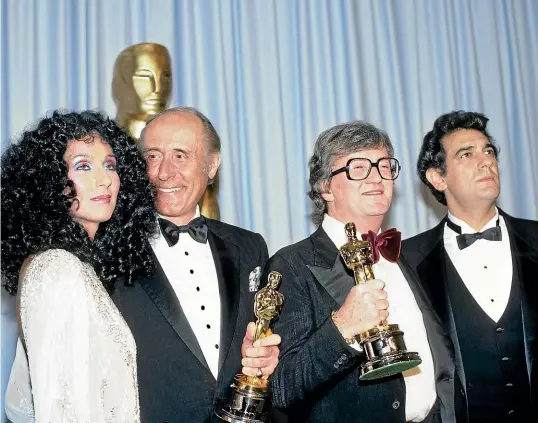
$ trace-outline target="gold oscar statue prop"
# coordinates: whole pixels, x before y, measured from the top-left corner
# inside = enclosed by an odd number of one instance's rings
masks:
[[[171,99],[172,89],[172,77],[171,60],[168,50],[163,45],[152,43],[140,43],[126,48],[118,55],[114,67],[112,86],[112,94],[117,107],[117,113],[116,120],[119,125],[126,129],[133,138],[138,141],[142,130],[145,126],[148,119],[168,108]],[[218,182],[216,178],[212,185],[208,186],[199,204],[201,215],[217,220],[221,219],[217,197]]]
[[[412,368],[418,366],[422,361],[418,353],[407,351],[402,332],[397,324],[388,324],[384,320],[375,327],[360,334],[357,340],[363,348],[366,355],[366,361],[361,364],[359,380],[371,380],[391,376]],[[371,242],[359,240],[356,235],[355,223],[351,222],[344,225],[348,242],[340,248],[341,255],[347,267],[353,271],[356,284],[362,284],[369,280],[374,280],[372,250]]]
[[[172,91],[172,81],[171,60],[168,50],[163,45],[152,43],[140,43],[124,49],[117,58],[114,67],[112,86],[112,94],[117,107],[117,115],[116,120],[119,125],[123,127],[137,140],[148,119],[166,109],[170,103]]]
[[[222,421],[233,423],[265,423],[270,422],[270,416],[267,410],[268,401],[270,396],[269,380],[262,377],[261,370],[257,376],[248,376],[241,373],[236,375],[232,386],[232,397],[230,403],[226,405],[219,411],[215,413]],[[264,338],[272,334],[272,327],[282,308],[284,298],[283,294],[277,291],[282,278],[280,273],[273,271],[268,275],[268,284],[255,295],[254,313],[257,318],[254,341]]]

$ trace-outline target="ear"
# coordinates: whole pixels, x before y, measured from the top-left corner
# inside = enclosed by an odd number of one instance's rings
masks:
[[[220,165],[221,160],[221,156],[219,152],[215,152],[217,153],[211,153],[210,156],[208,164],[208,176],[210,179],[214,179]]]
[[[334,200],[334,196],[330,190],[330,185],[328,181],[324,181],[320,186],[321,196],[326,202],[333,202]]]
[[[437,168],[429,168],[426,172],[426,178],[434,188],[438,191],[442,192],[447,189],[447,184],[445,178],[442,174],[441,169]]]

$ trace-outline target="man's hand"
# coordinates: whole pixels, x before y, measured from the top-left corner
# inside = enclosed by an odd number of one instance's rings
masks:
[[[279,349],[278,346],[282,340],[278,334],[273,334],[267,337],[260,339],[254,343],[255,327],[254,321],[248,324],[241,348],[242,358],[242,373],[251,376],[259,376],[261,371],[263,378],[269,377],[274,371],[278,362]]]
[[[333,320],[335,324],[344,338],[351,338],[369,329],[373,328],[383,320],[387,318],[389,314],[387,310],[389,304],[387,300],[387,293],[383,290],[385,283],[378,279],[368,281],[364,284],[357,285],[352,288],[346,298],[343,305],[333,314]]]

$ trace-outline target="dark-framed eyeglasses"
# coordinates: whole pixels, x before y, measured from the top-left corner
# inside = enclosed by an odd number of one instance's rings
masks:
[[[336,170],[331,173],[331,177],[341,173],[345,172],[349,180],[362,180],[368,178],[373,167],[376,167],[382,179],[389,180],[395,180],[399,175],[401,167],[397,159],[390,157],[383,157],[374,162],[366,158],[355,158],[349,159],[345,166]]]

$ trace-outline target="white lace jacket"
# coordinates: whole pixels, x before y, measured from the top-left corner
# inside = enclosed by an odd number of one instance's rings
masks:
[[[16,356],[12,369],[6,396],[6,414],[13,423],[35,422],[39,423],[140,422],[136,368],[136,346],[131,332],[90,265],[83,263],[75,256],[64,250],[49,250],[38,255],[29,265],[20,288],[20,316],[24,343],[18,340]]]

